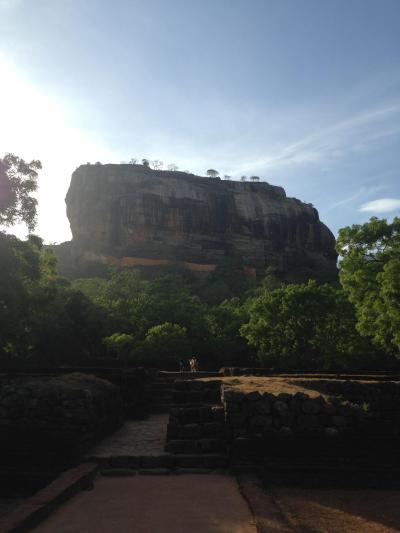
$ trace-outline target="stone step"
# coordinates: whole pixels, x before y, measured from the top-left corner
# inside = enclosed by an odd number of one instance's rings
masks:
[[[169,413],[172,408],[173,408],[175,404],[159,402],[155,402],[151,404],[151,413],[156,414]]]
[[[174,390],[174,381],[166,381],[162,380],[164,381],[156,381],[149,384],[148,388],[151,389],[167,389]]]
[[[185,407],[186,408],[196,408],[211,407],[215,406],[215,402],[211,402],[207,404],[203,402],[197,403],[189,403],[184,405],[175,403],[169,403],[159,402],[155,401],[151,406],[152,413],[169,413],[172,409]]]
[[[190,423],[197,423],[214,422],[225,423],[225,415],[223,406],[212,404],[210,405],[203,405],[200,407],[182,406],[172,409],[170,415],[170,424],[183,425]]]
[[[167,442],[165,446],[165,451],[174,454],[188,454],[221,453],[225,453],[226,449],[226,445],[225,440],[221,439],[207,438],[203,438],[199,439],[174,439]]]
[[[108,471],[115,470],[127,470],[134,471],[158,469],[164,469],[173,470],[177,468],[223,468],[227,466],[228,462],[226,454],[220,453],[213,453],[177,454],[165,453],[160,455],[138,456],[133,456],[91,457],[86,459],[92,462],[97,462],[102,470]]]
[[[153,404],[154,402],[161,403],[172,403],[172,394],[169,392],[154,392],[151,396],[150,400]]]
[[[220,392],[216,390],[192,391],[182,391],[174,391],[173,396],[173,401],[178,404],[197,403],[207,402],[207,403],[220,401]]]
[[[100,470],[100,474],[104,476],[113,477],[131,476],[140,475],[154,475],[158,476],[163,475],[183,475],[187,474],[206,475],[225,475],[229,472],[225,468],[205,468],[199,467],[183,468],[178,467],[173,469],[156,468],[152,469],[141,469],[137,470],[120,468],[121,469],[104,469]]]
[[[225,438],[226,429],[224,423],[218,422],[192,423],[182,425],[176,424],[170,422],[167,427],[167,440],[175,439],[188,439],[213,438],[220,439]]]

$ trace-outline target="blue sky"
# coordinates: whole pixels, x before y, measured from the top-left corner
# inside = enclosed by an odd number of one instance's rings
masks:
[[[288,195],[316,205],[321,219],[335,232],[344,225],[363,222],[373,215],[390,218],[400,213],[400,1],[394,0],[131,0],[0,0],[0,154],[10,151],[27,158],[40,158],[44,166],[40,179],[38,232],[48,241],[60,242],[71,237],[63,203],[73,169],[85,161],[120,162],[134,157],[158,159],[202,175],[210,166],[235,178],[255,174],[269,182],[284,187]]]

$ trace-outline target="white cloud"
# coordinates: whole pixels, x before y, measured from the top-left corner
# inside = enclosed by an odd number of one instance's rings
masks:
[[[363,186],[358,189],[355,193],[340,200],[333,203],[328,209],[331,210],[344,205],[349,204],[364,197],[369,196],[378,192],[386,188],[386,185],[379,185],[377,186],[373,186],[369,187]]]
[[[350,153],[367,150],[390,137],[400,135],[400,128],[391,126],[392,122],[400,112],[400,103],[384,106],[351,116],[347,119],[328,125],[293,143],[278,147],[263,157],[256,160],[244,162],[239,168],[240,173],[250,168],[254,170],[259,169],[271,169],[289,165],[312,164],[325,164],[330,161],[344,157]]]
[[[392,198],[382,198],[372,201],[368,202],[362,205],[359,209],[359,211],[363,212],[376,213],[380,214],[381,213],[387,213],[392,212],[396,210],[400,210],[400,199]]]

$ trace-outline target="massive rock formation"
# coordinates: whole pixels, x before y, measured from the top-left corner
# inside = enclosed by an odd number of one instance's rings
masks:
[[[329,280],[336,276],[336,258],[333,235],[325,225],[320,222],[317,210],[312,205],[287,197],[283,188],[264,183],[225,181],[179,172],[156,171],[141,165],[82,165],[74,172],[66,199],[67,211],[74,240],[56,248],[62,273],[72,276],[99,273],[104,266],[136,267],[149,270],[168,268],[184,268],[200,274],[212,272],[219,265],[229,262],[240,266],[250,275],[264,275],[267,268],[283,277],[307,278],[311,275]]]

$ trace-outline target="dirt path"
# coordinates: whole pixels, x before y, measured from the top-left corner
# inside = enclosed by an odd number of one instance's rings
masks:
[[[185,475],[183,476],[142,476],[106,478],[101,476],[96,479],[94,490],[82,492],[66,503],[33,531],[41,533],[164,533],[256,533],[256,528],[253,522],[251,513],[238,488],[235,478],[222,475]]]

